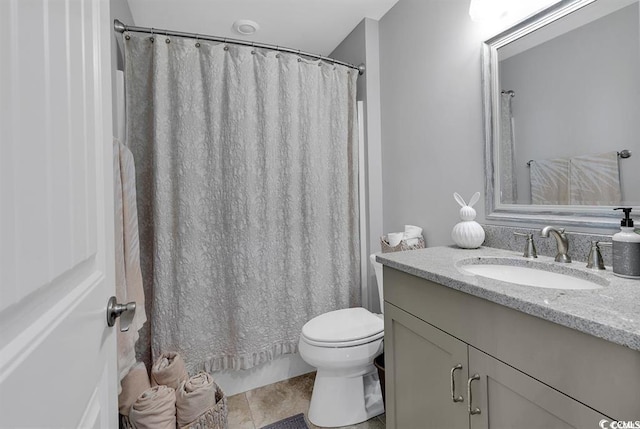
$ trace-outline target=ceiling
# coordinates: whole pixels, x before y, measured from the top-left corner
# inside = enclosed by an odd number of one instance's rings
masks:
[[[329,55],[364,17],[378,20],[399,0],[127,0],[136,26],[150,27],[240,39],[282,46],[322,55]],[[239,19],[248,19],[257,22],[261,28],[251,36],[243,36],[232,29],[232,24]]]

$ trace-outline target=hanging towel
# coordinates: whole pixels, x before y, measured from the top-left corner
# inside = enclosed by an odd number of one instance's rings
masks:
[[[569,203],[569,187],[568,183],[569,177],[569,161],[566,159],[548,159],[532,161],[530,165],[531,196],[532,200],[532,204],[553,205],[565,205]]]
[[[152,385],[165,385],[173,388],[174,389],[178,389],[181,383],[189,378],[187,371],[186,372],[184,361],[178,353],[172,352],[168,352],[162,354],[153,365],[151,373],[151,381]]]
[[[122,390],[118,397],[119,413],[125,416],[130,414],[131,407],[138,397],[145,391],[151,387],[149,377],[145,365],[141,362],[137,362],[131,369],[121,382]]]
[[[132,406],[129,416],[129,420],[132,426],[137,429],[176,429],[176,398],[174,389],[166,386],[155,386],[142,393],[136,400]]]
[[[124,72],[120,70],[116,70],[115,77],[115,94],[116,114],[114,118],[116,125],[117,132],[116,133],[116,138],[120,141],[126,141],[126,112],[125,95]]]
[[[124,378],[136,361],[135,344],[139,337],[138,331],[146,321],[145,304],[140,263],[137,208],[136,199],[135,171],[133,155],[128,148],[115,138],[113,143],[114,161],[114,181],[115,235],[116,295],[117,301],[121,303],[136,302],[136,309],[133,321],[127,333],[117,330],[118,363],[119,381]]]
[[[570,159],[569,174],[570,204],[575,205],[619,205],[622,200],[618,159],[617,151],[604,153],[577,156]]]
[[[176,392],[176,405],[177,423],[179,428],[200,427],[226,427],[226,425],[219,425],[207,424],[208,421],[219,419],[218,423],[226,422],[226,404],[222,402],[225,396],[213,380],[212,376],[205,372],[201,372],[182,383]]]

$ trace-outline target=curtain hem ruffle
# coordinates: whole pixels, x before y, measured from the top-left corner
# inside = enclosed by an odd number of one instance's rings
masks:
[[[298,342],[288,341],[289,342],[278,343],[267,349],[256,352],[237,355],[229,355],[215,356],[200,364],[196,371],[203,370],[210,373],[223,370],[245,370],[250,369],[268,362],[282,355],[297,353],[298,349]]]

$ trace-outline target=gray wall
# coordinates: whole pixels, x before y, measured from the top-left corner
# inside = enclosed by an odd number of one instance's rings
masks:
[[[118,120],[116,101],[116,70],[123,70],[123,56],[119,45],[121,36],[120,33],[113,32],[111,49],[112,67],[111,73],[112,77],[112,96],[113,132],[114,136],[117,134]],[[127,0],[110,0],[111,23],[113,23],[114,19],[118,19],[128,25],[135,25]]]
[[[358,88],[357,99],[364,101],[365,110],[364,114],[365,124],[365,164],[367,209],[366,215],[367,225],[367,254],[380,251],[379,238],[383,231],[382,216],[382,199],[380,101],[379,38],[377,21],[365,18],[330,55],[330,57],[356,65],[363,63],[366,65],[366,72],[358,78]],[[370,289],[369,285],[376,285],[373,268],[368,264],[368,280],[363,287],[363,302],[371,311],[380,312],[378,297],[375,287]]]
[[[379,22],[380,45],[382,126],[383,225],[385,232],[400,231],[406,223],[422,226],[428,247],[451,244],[450,231],[459,220],[459,207],[451,194],[458,192],[467,200],[478,190],[484,196],[484,146],[481,91],[481,42],[484,38],[481,27],[469,20],[469,0],[400,0]],[[480,223],[484,220],[484,197],[475,207]]]
[[[516,164],[519,203],[530,204],[530,179],[526,162],[531,159],[566,158],[577,155],[629,149],[636,153],[640,145],[640,60],[639,9],[637,3],[500,62],[501,89],[514,90],[516,95],[512,102],[515,126]],[[623,198],[636,205],[640,204],[640,156],[620,161]]]

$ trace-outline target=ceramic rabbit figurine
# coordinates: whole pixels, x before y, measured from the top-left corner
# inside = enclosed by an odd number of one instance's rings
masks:
[[[456,245],[462,248],[473,249],[480,247],[485,239],[485,233],[481,225],[474,220],[476,216],[476,211],[472,207],[479,199],[481,193],[476,192],[471,198],[468,205],[458,193],[453,193],[455,200],[461,205],[460,214],[462,221],[455,225],[452,231],[451,236]]]

